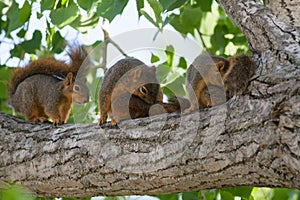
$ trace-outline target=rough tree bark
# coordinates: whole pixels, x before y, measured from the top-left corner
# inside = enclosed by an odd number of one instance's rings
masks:
[[[289,24],[298,28],[300,28],[300,9],[299,11],[300,1],[298,0],[265,0],[265,5],[273,11],[273,12],[276,16],[277,17],[284,22]]]
[[[223,105],[187,115],[162,115],[149,118],[122,122],[119,129],[109,127],[101,128],[94,124],[79,124],[54,127],[48,124],[34,125],[4,114],[0,114],[0,183],[4,184],[14,182],[19,183],[28,188],[37,195],[50,197],[57,196],[78,197],[104,195],[153,194],[170,193],[215,188],[246,185],[284,187],[300,189],[300,39],[299,32],[292,26],[282,22],[257,0],[219,0],[219,3],[247,37],[248,41],[258,68],[249,88],[249,95],[233,98]]]

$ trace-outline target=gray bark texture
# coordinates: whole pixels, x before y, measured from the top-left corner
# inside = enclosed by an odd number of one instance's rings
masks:
[[[277,17],[284,22],[289,24],[298,28],[300,28],[300,12],[299,8],[300,4],[300,0],[265,0],[265,5],[272,10],[272,11],[276,16]]]
[[[122,122],[118,128],[106,127],[101,128],[95,124],[71,124],[54,127],[50,124],[31,124],[5,114],[0,114],[0,185],[11,183],[18,183],[30,189],[35,195],[49,197],[82,197],[102,195],[159,194],[201,190],[203,189],[242,186],[257,186],[284,187],[300,189],[300,47],[300,36],[294,27],[281,21],[274,15],[258,0],[218,0],[220,4],[229,16],[240,28],[247,38],[257,66],[256,73],[249,87],[249,94],[233,98],[225,104],[185,115],[170,114]]]

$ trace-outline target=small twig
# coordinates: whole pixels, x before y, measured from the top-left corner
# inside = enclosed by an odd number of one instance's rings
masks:
[[[201,33],[199,29],[196,29],[198,33],[203,46],[203,47],[207,52],[208,50],[208,48],[205,43],[203,38],[203,34]]]
[[[123,56],[128,57],[129,57],[120,47],[119,45],[110,38],[108,29],[109,23],[109,21],[108,20],[104,18],[102,26],[102,30],[104,34],[104,40],[102,44],[102,60],[101,64],[96,68],[101,68],[105,71],[104,72],[106,71],[107,57],[107,47],[109,43],[110,43],[121,52]]]

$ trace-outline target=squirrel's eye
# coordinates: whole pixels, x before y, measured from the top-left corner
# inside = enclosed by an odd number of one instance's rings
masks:
[[[140,92],[144,95],[148,94],[148,91],[146,87],[145,86],[141,86],[140,88]]]
[[[79,91],[80,87],[79,89],[79,86],[75,85],[73,89],[75,90],[73,91]]]

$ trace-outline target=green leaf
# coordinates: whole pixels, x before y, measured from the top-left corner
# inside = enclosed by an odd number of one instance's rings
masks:
[[[0,11],[4,10],[2,9],[8,6],[4,3],[5,2],[0,1]]]
[[[234,195],[231,193],[226,191],[220,190],[221,199],[224,200],[234,200]]]
[[[290,189],[284,188],[274,188],[273,191],[273,196],[271,200],[278,200],[289,199],[289,195]]]
[[[14,48],[10,50],[10,53],[11,57],[17,57],[21,59],[25,58],[24,57],[24,51],[22,47],[20,46],[22,45],[15,45],[15,46]]]
[[[203,12],[211,12],[212,0],[208,0],[202,1],[204,0],[196,0],[196,5],[194,6],[199,6]]]
[[[187,69],[187,63],[184,57],[180,57],[178,65],[178,67],[183,69]]]
[[[192,7],[188,4],[181,9],[180,15],[172,14],[172,19],[170,20],[170,24],[179,32],[185,35],[189,33],[191,33],[193,36],[194,34],[194,30],[199,28],[201,23],[202,17],[202,9],[201,11],[200,7]]]
[[[234,45],[243,45],[247,44],[247,41],[245,36],[243,35],[238,35],[234,36],[230,41],[233,42]]]
[[[253,188],[254,187],[233,187],[235,188],[229,188],[223,189],[220,191],[228,192],[230,193],[234,196],[238,196],[245,200],[248,200],[250,198]]]
[[[171,71],[173,72],[169,72],[166,78],[161,83],[162,86],[166,86],[166,85],[170,84],[181,76],[181,75],[180,73],[176,71]]]
[[[62,7],[51,11],[50,15],[51,21],[52,23],[60,28],[62,28],[65,26],[70,24],[77,18],[78,14],[78,9],[74,2],[72,0],[68,6],[69,7]]]
[[[165,88],[166,88],[177,96],[184,96],[186,95],[185,90],[185,78],[182,76],[178,76],[177,78],[168,84],[163,87],[163,91],[165,91],[164,87]],[[166,95],[168,95],[167,93]],[[173,94],[172,96],[174,96]],[[170,97],[169,95],[168,97]]]
[[[182,194],[182,200],[199,200],[198,194],[200,193],[198,192],[185,192],[183,193]]]
[[[18,37],[23,38],[25,36],[26,32],[23,28],[17,33],[17,35]]]
[[[71,26],[75,29],[81,32],[82,33],[87,33],[87,31],[97,26],[97,25],[99,21],[99,17],[96,13],[92,13],[92,12],[86,17],[82,17],[84,16],[80,15],[69,25]]]
[[[154,63],[159,61],[160,59],[160,58],[152,53],[151,56],[151,63]]]
[[[159,81],[162,83],[163,83],[170,72],[172,71],[172,67],[167,64],[168,63],[165,63],[158,65],[156,69],[156,73]]]
[[[155,0],[147,0],[155,15],[155,23],[156,23],[158,28],[161,29],[162,27],[162,23],[163,25],[162,20],[161,13],[163,12],[163,8],[159,1]]]
[[[52,41],[52,52],[55,53],[59,54],[60,53],[63,51],[66,45],[66,41],[65,40],[61,35],[59,31],[56,31],[53,36]]]
[[[41,8],[41,12],[45,11],[46,10],[52,10],[53,9],[55,4],[55,0],[41,0],[41,4],[40,2]]]
[[[162,20],[161,14],[163,11],[162,5],[161,5],[159,1],[153,0],[147,0],[153,12],[153,13],[147,13],[145,9],[141,9],[141,14],[145,16],[144,17],[160,30],[162,30],[164,24]],[[152,14],[154,13],[154,15]]]
[[[36,30],[33,34],[33,36],[31,40],[24,41],[24,42],[20,44],[20,45],[24,51],[28,53],[33,53],[31,54],[35,53],[36,50],[40,48],[42,37],[42,35],[40,31]]]
[[[97,12],[98,16],[102,16],[100,17],[106,18],[110,21],[112,21],[116,15],[121,14],[128,2],[128,0],[100,0],[98,1]]]
[[[0,99],[7,99],[8,97],[7,93],[7,89],[6,87],[10,80],[10,76],[11,70],[8,69],[10,68],[2,67],[0,69]]]
[[[217,199],[218,192],[217,194],[216,190],[202,190],[201,192],[200,190],[201,196],[202,197],[204,196],[205,198],[201,198],[201,200],[204,199],[209,200],[213,200]]]
[[[18,22],[23,23],[27,22],[30,16],[31,12],[31,5],[27,2],[29,1],[25,1],[21,9],[20,10],[19,15]]]
[[[0,197],[3,197],[0,199],[7,200],[34,200],[34,198],[28,195],[29,194],[25,192],[23,188],[13,185],[14,186],[10,186],[5,189],[1,191],[0,192]]]
[[[176,194],[167,194],[163,195],[157,195],[156,197],[160,199],[161,200],[178,200],[178,195]]]
[[[150,22],[159,29],[159,24],[156,23],[155,19],[152,18],[146,11],[142,9],[141,11],[140,11],[143,16]]]
[[[92,8],[94,0],[77,0],[78,5],[83,9],[87,11],[88,11]]]
[[[144,0],[136,0],[136,4],[139,17],[142,15],[141,10],[143,7],[144,9]]]
[[[175,51],[173,46],[172,45],[168,45],[166,48],[165,52],[167,56],[167,62],[169,66],[172,66],[173,65],[174,53]]]
[[[176,1],[172,0],[164,0],[159,2],[161,3],[161,4],[163,8],[163,10],[170,11],[174,10],[174,9],[178,8],[183,5],[187,2],[189,2],[189,0],[174,0]]]
[[[228,32],[227,26],[223,25],[220,25],[218,23],[214,29],[214,33],[211,37],[210,41],[211,41],[212,48],[211,50],[212,52],[210,53],[217,53],[215,52],[220,51],[221,54],[224,54],[225,50],[225,48],[228,44],[229,43],[229,39],[225,38],[225,36]]]
[[[29,19],[31,11],[31,7],[28,2],[29,1],[25,1],[23,6],[20,10],[19,7],[19,6],[14,0],[13,3],[9,9],[8,8],[7,14],[6,14],[9,21],[8,26],[7,34],[10,34],[10,32],[24,25]]]

